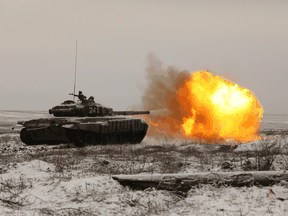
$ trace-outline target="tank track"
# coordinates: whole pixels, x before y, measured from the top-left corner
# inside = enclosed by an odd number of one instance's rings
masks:
[[[65,143],[74,143],[75,145],[80,147],[90,145],[96,145],[117,144],[122,144],[126,143],[135,144],[141,143],[147,133],[147,129],[142,131],[127,132],[105,133],[101,134],[93,132],[81,130],[76,130],[66,129],[59,127],[55,129],[51,128],[28,130],[25,128],[22,129],[20,133],[20,137],[23,142],[28,145],[51,144],[51,145]],[[40,137],[53,137],[50,139],[40,139]]]

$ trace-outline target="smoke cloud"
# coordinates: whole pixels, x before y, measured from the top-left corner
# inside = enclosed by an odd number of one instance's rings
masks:
[[[150,110],[151,114],[145,116],[145,120],[149,123],[152,124],[148,132],[148,136],[156,133],[160,134],[171,135],[171,131],[175,133],[179,131],[179,127],[183,114],[181,110],[181,104],[179,103],[177,95],[179,90],[183,84],[185,80],[189,78],[190,74],[189,72],[184,70],[182,71],[177,70],[176,68],[171,66],[164,70],[160,60],[156,57],[154,53],[149,53],[147,58],[148,64],[146,70],[146,74],[147,86],[144,90],[142,98],[142,102],[141,107],[144,110]],[[161,122],[161,129],[156,127],[154,128],[153,122]]]

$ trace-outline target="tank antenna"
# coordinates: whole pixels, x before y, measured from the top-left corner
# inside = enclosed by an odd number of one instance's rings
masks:
[[[74,84],[74,88],[73,97],[73,101],[75,101],[75,94],[76,82],[76,78],[77,64],[77,39],[76,41],[76,49],[75,64],[75,69]]]

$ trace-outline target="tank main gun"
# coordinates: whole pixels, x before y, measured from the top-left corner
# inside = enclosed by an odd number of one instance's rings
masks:
[[[137,115],[146,114],[150,114],[150,111],[113,111],[113,114],[116,115]]]

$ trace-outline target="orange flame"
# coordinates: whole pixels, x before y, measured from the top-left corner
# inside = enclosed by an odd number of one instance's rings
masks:
[[[184,129],[185,136],[196,137],[201,134],[207,140],[223,139],[224,140],[230,139],[239,140],[243,142],[251,141],[256,139],[258,130],[260,126],[260,122],[263,112],[262,106],[260,105],[255,96],[246,89],[240,87],[236,84],[234,84],[229,81],[222,79],[218,76],[215,76],[205,71],[194,73],[179,92],[179,97],[181,104],[183,104],[188,116],[184,118],[182,126]]]
[[[169,110],[169,115],[153,115],[145,117],[157,130],[149,130],[148,135],[152,135],[158,133],[169,135],[175,137],[203,139],[209,142],[215,141],[234,140],[245,142],[260,139],[257,136],[264,110],[259,102],[252,92],[218,76],[213,75],[206,71],[198,71],[191,75],[177,86],[176,93],[169,91],[165,100],[167,105],[166,111]]]

